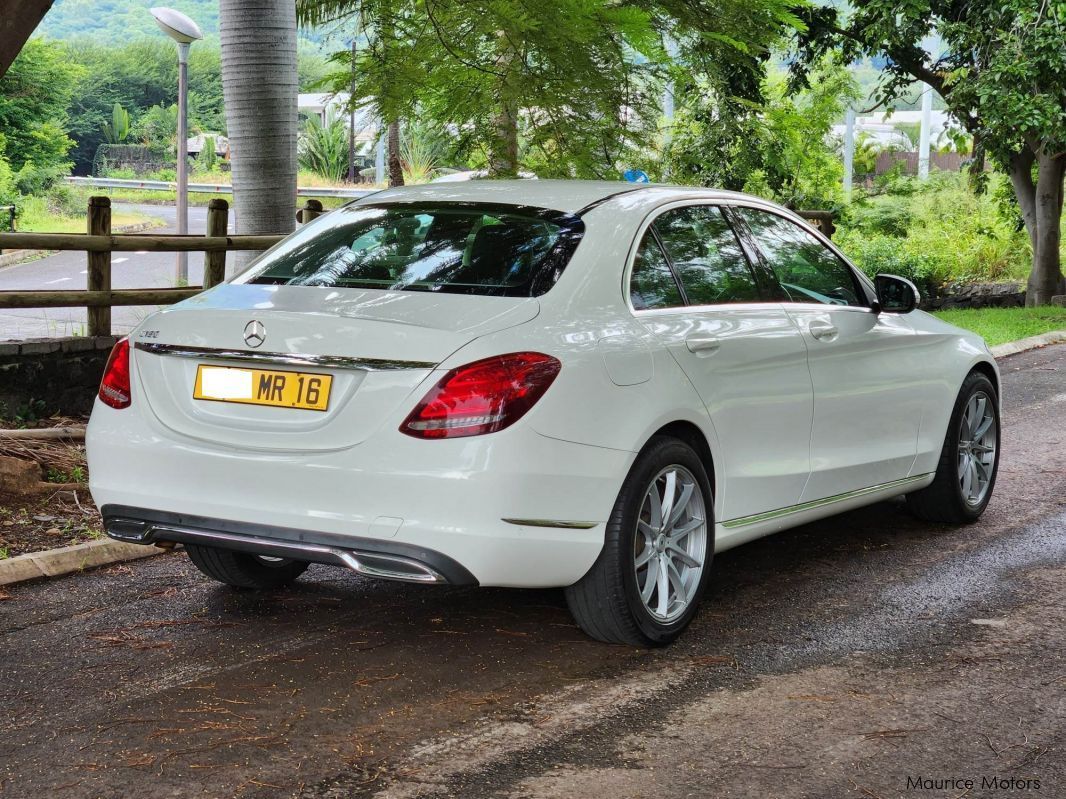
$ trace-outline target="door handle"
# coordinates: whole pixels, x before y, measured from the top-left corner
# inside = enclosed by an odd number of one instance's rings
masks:
[[[720,346],[720,340],[716,337],[692,337],[686,339],[685,343],[689,351],[693,353],[698,353],[711,354],[717,351]]]
[[[839,332],[837,327],[830,322],[824,321],[815,321],[808,324],[808,330],[813,338],[823,341],[832,341],[837,337]]]

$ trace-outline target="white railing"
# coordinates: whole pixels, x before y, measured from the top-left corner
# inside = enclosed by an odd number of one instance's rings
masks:
[[[167,181],[105,178],[95,177],[66,177],[65,181],[71,184],[96,188],[120,188],[138,190],[176,190],[176,183]],[[364,197],[378,190],[338,187],[297,187],[297,196],[356,198]],[[232,184],[190,183],[188,187],[190,192],[211,193],[232,193]]]

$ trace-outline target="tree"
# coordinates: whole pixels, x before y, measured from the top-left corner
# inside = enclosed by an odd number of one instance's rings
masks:
[[[580,177],[617,176],[619,165],[657,137],[658,102],[665,78],[678,67],[663,45],[664,35],[679,43],[680,63],[697,72],[761,63],[761,55],[795,19],[789,14],[790,0],[724,0],[542,0],[536,4],[515,0],[297,0],[300,19],[313,24],[342,20],[373,20],[373,27],[364,27],[368,42],[356,52],[355,100],[372,105],[386,121],[413,117],[416,113],[455,130],[468,150],[496,176],[514,176],[522,164],[536,163],[538,174]],[[351,78],[351,54],[341,51],[333,59],[345,68],[337,74],[335,89],[346,89]]]
[[[83,71],[67,59],[62,45],[43,39],[33,39],[27,43],[0,82],[0,129],[6,137],[6,156],[11,167],[17,174],[16,179],[20,191],[27,194],[39,191],[70,170],[71,164],[67,156],[74,143],[66,133],[69,106]]]
[[[295,226],[297,134],[297,52],[295,7],[291,0],[220,0],[221,66],[227,125],[231,151],[232,177],[237,232],[243,234],[291,233]]]
[[[177,101],[177,71],[174,44],[160,34],[149,39],[140,39],[117,46],[108,47],[85,38],[73,39],[65,45],[66,58],[83,67],[83,76],[77,86],[71,106],[69,130],[77,145],[72,152],[76,172],[88,172],[104,139],[103,126],[111,121],[114,104],[118,103],[130,113],[133,138],[142,138],[147,127],[142,120],[155,107],[168,108]],[[190,101],[190,126],[214,131],[225,131],[220,70],[220,55],[217,45],[204,41],[191,47],[189,67]],[[165,138],[169,142],[174,136],[173,131]],[[153,125],[161,120],[156,116]]]
[[[828,58],[813,71],[807,89],[792,92],[783,74],[775,71],[754,87],[742,87],[701,82],[688,86],[681,95],[674,135],[666,153],[665,162],[673,179],[760,194],[794,207],[831,207],[840,201],[842,170],[837,152],[830,139],[831,126],[841,115],[848,101],[857,97],[857,88],[845,66]]]
[[[802,79],[803,69],[823,52],[841,48],[848,59],[865,54],[888,57],[879,95],[890,101],[915,79],[927,83],[941,95],[949,111],[974,139],[976,162],[987,152],[1009,175],[1032,246],[1033,265],[1028,282],[1026,302],[1031,306],[1047,303],[1053,295],[1066,292],[1059,254],[1066,160],[1066,3],[1037,0],[922,0],[902,5],[894,0],[853,0],[851,17],[843,21],[834,7],[808,9],[808,30],[799,38],[796,77]],[[936,56],[927,53],[921,43],[934,34],[942,38],[944,54]]]

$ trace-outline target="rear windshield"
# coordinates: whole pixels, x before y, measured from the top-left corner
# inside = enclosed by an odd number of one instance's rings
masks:
[[[351,206],[337,210],[311,224],[264,255],[234,282],[417,291],[433,291],[506,296],[538,296],[556,283],[581,236],[582,222],[574,216],[544,210],[507,206],[439,205],[408,205]]]

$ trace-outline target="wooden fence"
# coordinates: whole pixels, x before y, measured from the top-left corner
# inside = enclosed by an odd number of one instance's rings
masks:
[[[0,291],[0,308],[34,308],[87,307],[87,336],[107,336],[111,334],[111,309],[116,306],[161,305],[181,301],[223,281],[225,276],[226,253],[230,251],[257,251],[269,248],[282,239],[283,235],[228,235],[228,202],[220,198],[213,198],[208,205],[206,235],[112,234],[110,198],[95,196],[90,198],[88,206],[87,234],[41,233],[0,233],[0,250],[15,249],[81,251],[87,252],[87,285],[85,290],[28,290]],[[205,252],[203,285],[171,288],[111,289],[111,253],[116,252]],[[321,201],[309,199],[299,213],[299,220],[305,222],[324,213]]]

